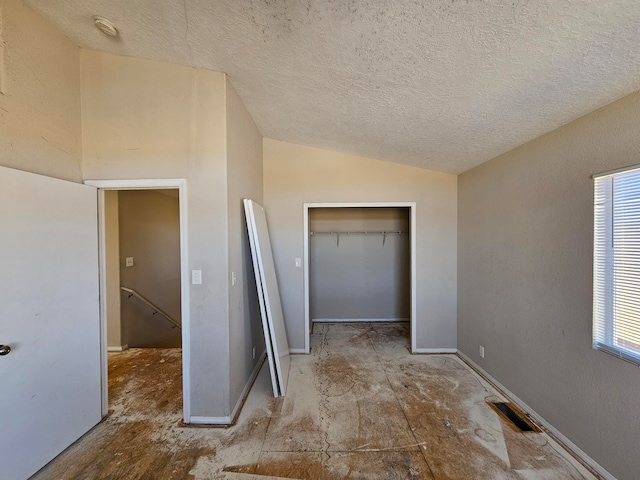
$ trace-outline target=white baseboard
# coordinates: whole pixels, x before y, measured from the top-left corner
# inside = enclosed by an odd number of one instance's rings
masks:
[[[404,322],[409,322],[410,318],[314,318],[311,322],[318,323],[366,323],[383,322],[387,323]]]
[[[568,450],[582,462],[606,480],[616,480],[616,478],[594,460],[540,415],[477,364],[462,352],[458,350],[457,355],[474,370],[490,383],[506,397],[514,403],[521,409],[529,415],[552,436],[554,440],[560,443],[562,447]]]
[[[458,352],[457,348],[415,348],[412,353],[417,354],[449,354],[454,353],[454,354]]]
[[[191,416],[190,421],[187,425],[201,425],[224,426],[229,426],[231,423],[231,416],[218,417],[198,416]]]
[[[290,354],[307,354],[309,353],[306,349],[302,348],[290,348],[289,351]]]
[[[266,349],[260,356],[258,361],[245,385],[241,394],[230,415],[221,417],[195,416],[192,415],[188,424],[195,425],[230,426],[231,426],[236,419],[245,400],[248,395],[253,384],[263,365],[266,358]]]
[[[244,403],[250,391],[252,386],[260,371],[263,365],[266,358],[266,348],[260,355],[259,359],[254,368],[249,378],[244,387],[242,392],[231,413],[230,418],[231,419],[230,423],[234,423],[237,418]]]
[[[120,346],[108,346],[107,348],[107,352],[122,352],[128,349],[128,344]]]

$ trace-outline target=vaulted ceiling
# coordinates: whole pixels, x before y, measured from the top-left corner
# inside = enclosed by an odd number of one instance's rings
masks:
[[[640,1],[634,0],[166,0],[26,0],[81,47],[227,72],[264,137],[366,156],[451,173],[460,173],[628,94],[640,89]],[[119,37],[111,39],[98,31],[92,23],[95,15],[106,17],[119,28]]]

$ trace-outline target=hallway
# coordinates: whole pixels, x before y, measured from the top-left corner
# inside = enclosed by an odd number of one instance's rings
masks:
[[[595,478],[544,433],[517,432],[486,403],[503,398],[454,355],[409,355],[406,324],[319,324],[312,335],[312,355],[293,355],[287,397],[272,399],[267,367],[263,367],[235,426],[227,429],[179,427],[181,412],[180,349],[134,349],[109,356],[110,408],[114,413],[38,473],[33,479],[243,479],[276,477],[298,479],[554,479],[590,479]]]

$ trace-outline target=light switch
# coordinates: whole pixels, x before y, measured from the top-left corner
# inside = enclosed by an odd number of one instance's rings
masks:
[[[133,267],[134,265],[134,261],[133,257],[126,257],[125,262],[125,266],[128,267]]]
[[[301,268],[302,264],[301,258],[295,258],[295,267],[300,268]]]
[[[231,276],[232,282],[232,286],[235,286],[236,282],[236,273],[234,272],[233,271]]]
[[[192,284],[194,285],[198,285],[202,284],[202,271],[200,270],[192,270]]]

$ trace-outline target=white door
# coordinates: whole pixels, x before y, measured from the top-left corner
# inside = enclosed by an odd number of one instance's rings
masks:
[[[100,342],[98,280],[97,189],[88,186],[0,167],[0,345],[8,346],[12,351],[0,357],[0,478],[20,480],[29,477],[101,420]]]
[[[272,351],[274,359],[276,374],[278,381],[280,395],[285,396],[287,387],[290,367],[290,352],[276,274],[265,211],[263,207],[252,200],[245,198],[245,206],[249,215],[251,237],[252,255],[257,256],[258,271],[260,278],[256,283],[260,298],[262,316],[266,313],[269,330],[269,335],[265,335],[265,341],[271,340]]]

